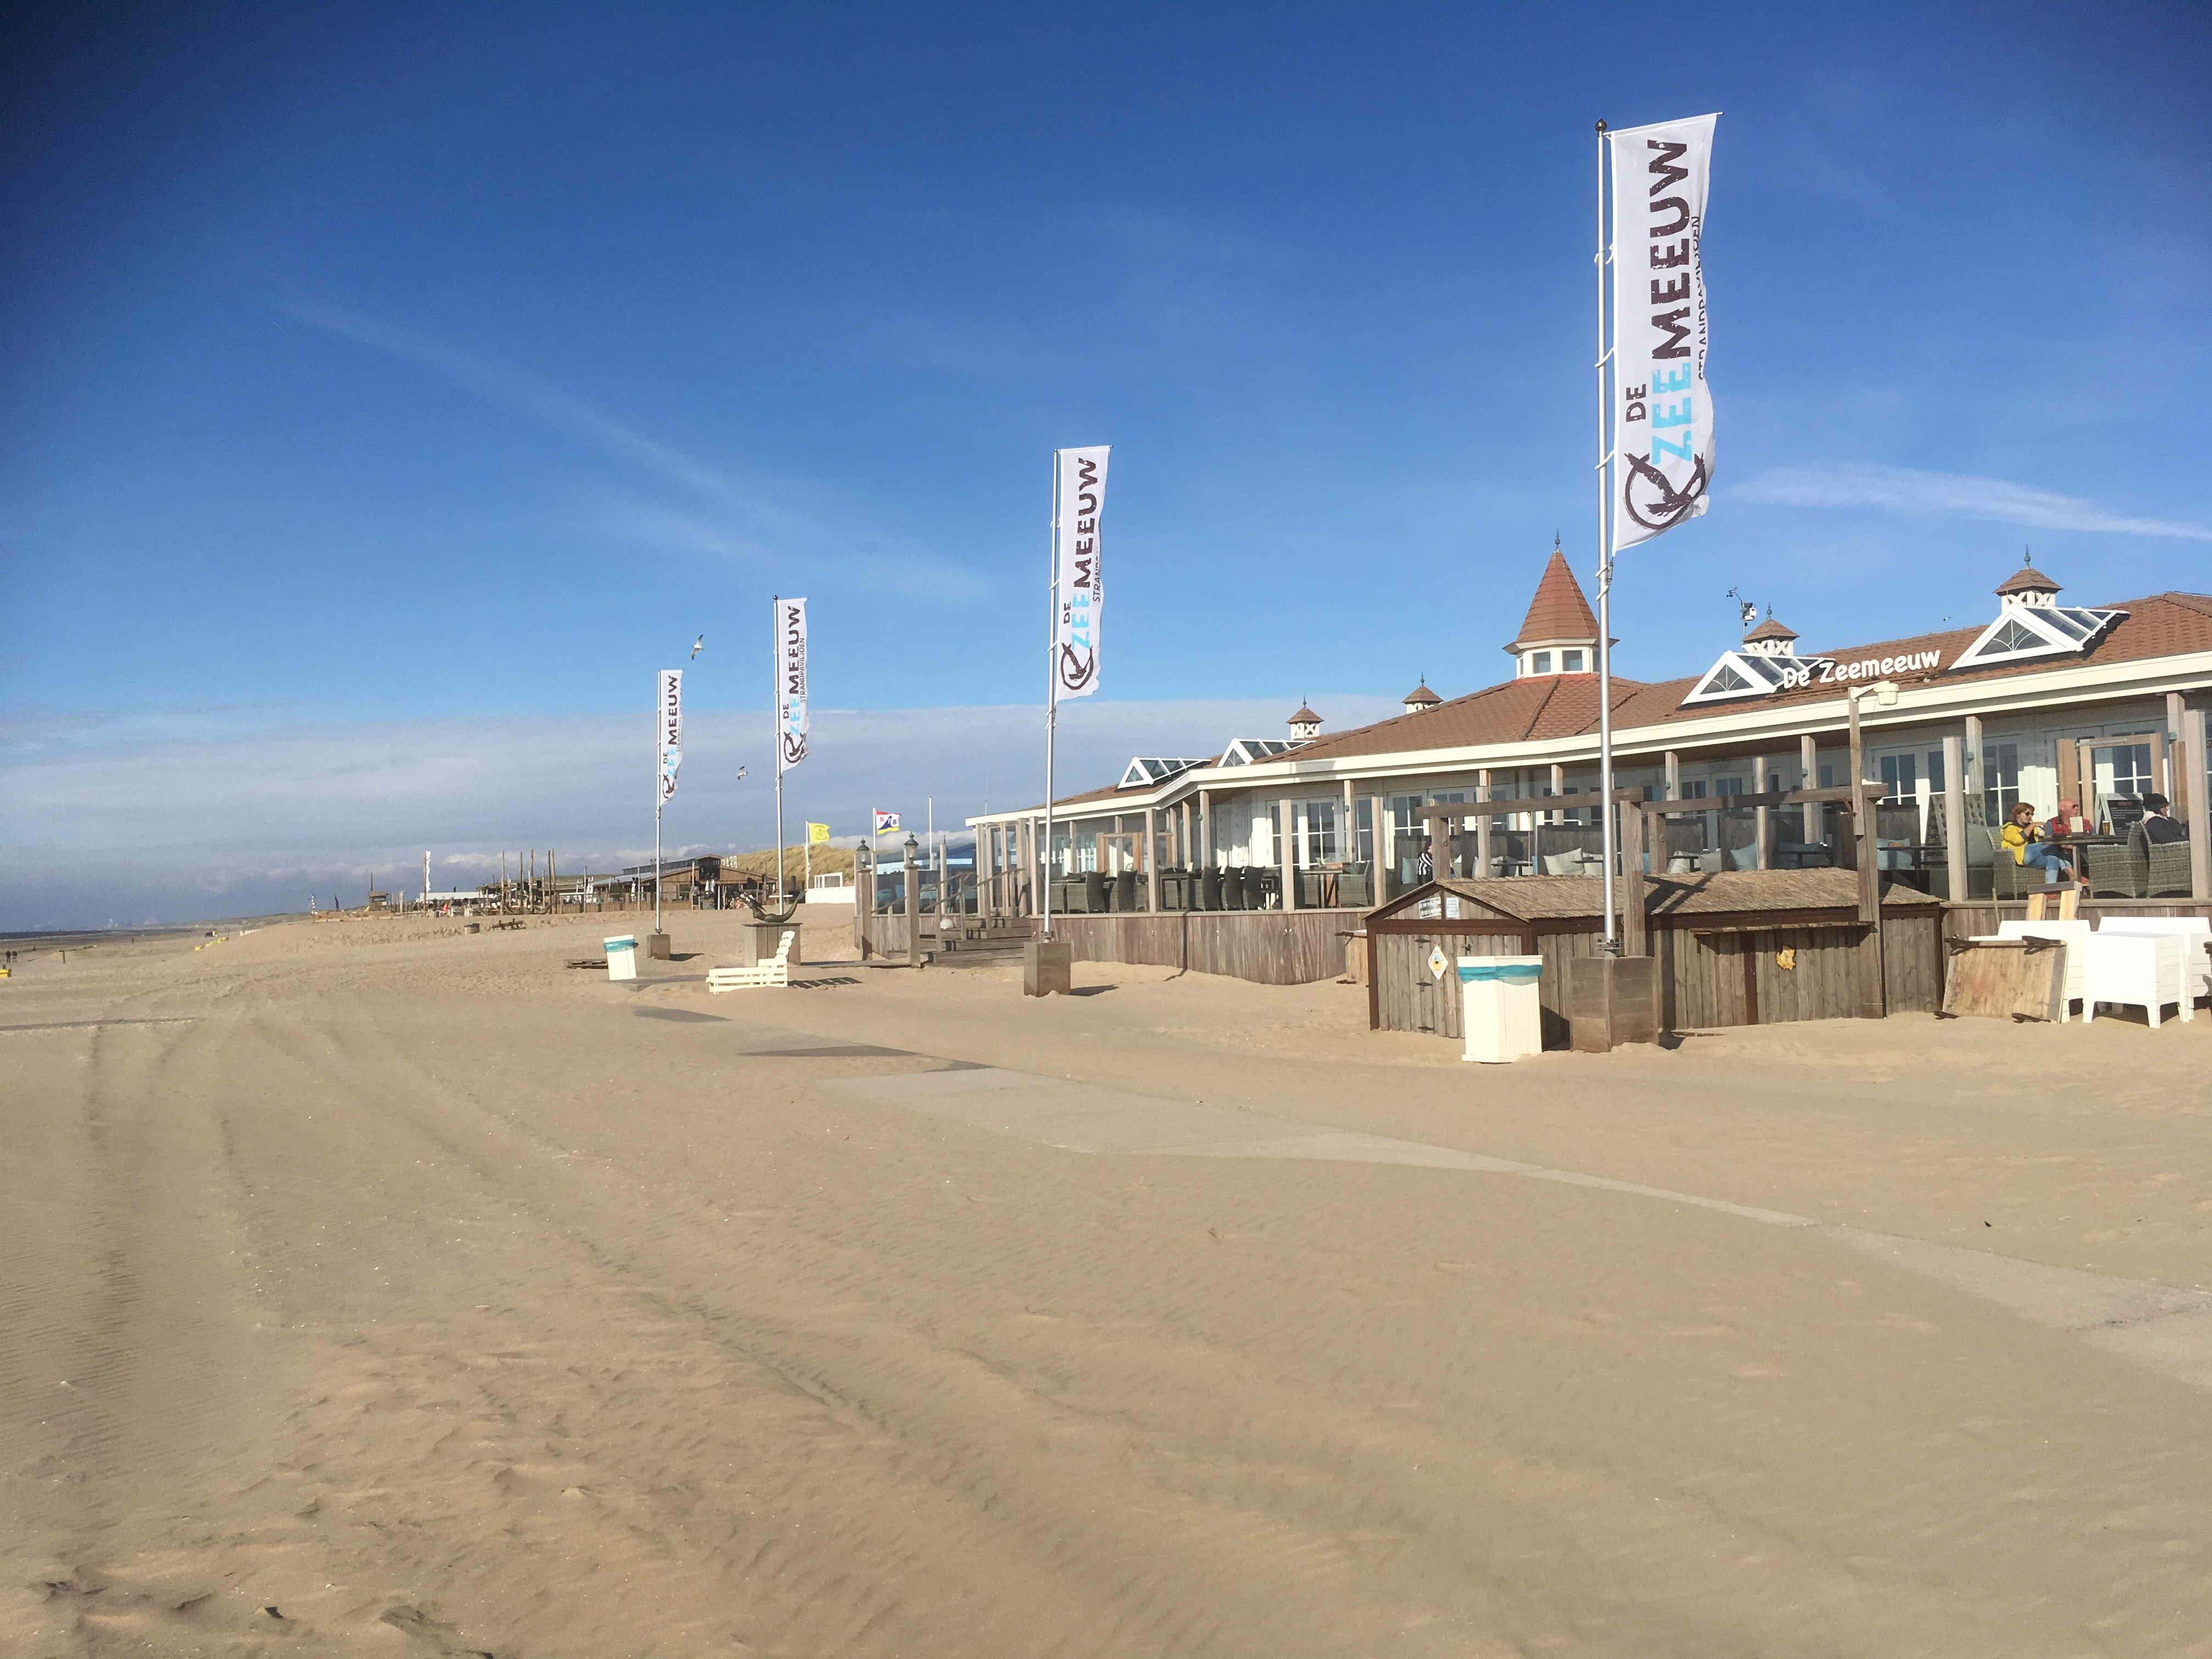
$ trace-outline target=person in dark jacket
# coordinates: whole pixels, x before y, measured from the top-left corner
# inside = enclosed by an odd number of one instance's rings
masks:
[[[2148,793],[2142,797],[2144,814],[2139,826],[2145,841],[2151,845],[2170,844],[2186,841],[2186,830],[2169,815],[2169,799],[2160,793]]]

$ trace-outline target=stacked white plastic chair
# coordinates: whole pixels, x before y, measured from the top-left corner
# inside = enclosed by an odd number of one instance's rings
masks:
[[[776,954],[771,960],[751,968],[719,966],[711,969],[708,976],[708,990],[715,994],[743,988],[789,986],[789,957],[798,933],[795,929],[784,930]]]
[[[2206,945],[2212,940],[2212,918],[2199,916],[2107,916],[2100,924],[2100,932],[2111,935],[2171,936],[2181,940],[2181,974],[2189,998],[2212,997],[2212,955],[2208,955]]]
[[[2086,975],[2083,992],[2085,1020],[2094,1020],[2099,1004],[2142,1006],[2152,1029],[2160,1026],[2165,1005],[2175,1004],[2184,1021],[2194,1019],[2192,988],[2184,985],[2183,941],[2179,935],[2136,933],[2106,927],[2091,935],[2085,951]]]

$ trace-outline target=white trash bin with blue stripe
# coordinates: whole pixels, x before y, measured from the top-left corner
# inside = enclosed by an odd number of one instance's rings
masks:
[[[636,976],[637,939],[633,936],[608,937],[603,940],[610,980],[635,980]]]
[[[1540,956],[1458,957],[1456,965],[1462,995],[1462,1018],[1465,1042],[1464,1060],[1486,1063],[1507,1062],[1542,1050],[1542,1024],[1539,985],[1544,961]]]

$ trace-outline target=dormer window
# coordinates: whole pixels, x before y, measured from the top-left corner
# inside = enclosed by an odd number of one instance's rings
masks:
[[[2002,613],[1949,666],[1954,672],[2043,657],[2075,656],[2085,653],[2128,613],[2121,610],[2058,606],[2045,599],[2024,599],[2015,603],[2008,595]]]
[[[1835,666],[1832,659],[1765,654],[1748,647],[1723,653],[1681,702],[1682,707],[1770,695],[1813,683]]]

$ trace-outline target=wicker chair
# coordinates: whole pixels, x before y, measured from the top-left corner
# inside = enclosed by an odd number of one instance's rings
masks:
[[[2087,890],[2089,897],[2143,897],[2149,876],[2149,859],[2140,840],[2133,840],[2122,846],[2091,846],[2084,848],[2087,862]],[[2184,854],[2184,887],[2186,891],[2186,847],[2181,848]]]
[[[2148,846],[2143,896],[2147,897],[2190,897],[2192,891],[2189,843],[2185,841]]]

